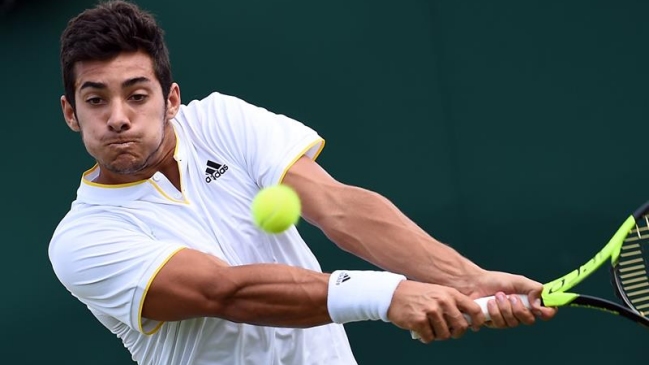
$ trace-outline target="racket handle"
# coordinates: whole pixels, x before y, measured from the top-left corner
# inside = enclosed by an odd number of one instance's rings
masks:
[[[495,296],[490,296],[486,297],[479,298],[474,300],[480,307],[482,311],[485,316],[487,322],[491,320],[491,318],[488,309],[487,304],[491,299],[495,299]],[[523,294],[512,294],[517,296],[518,298],[526,308],[531,308],[527,295]],[[418,339],[420,338],[419,334],[414,331],[410,331],[412,339]],[[464,315],[470,326],[471,323],[471,317],[464,313]]]
[[[495,296],[490,296],[486,297],[479,298],[474,300],[480,307],[484,315],[485,315],[486,321],[490,321],[491,319],[487,306],[488,301],[495,298]],[[521,294],[515,294],[522,303],[527,309],[531,308],[527,295]],[[465,314],[465,317],[471,325],[471,318]]]

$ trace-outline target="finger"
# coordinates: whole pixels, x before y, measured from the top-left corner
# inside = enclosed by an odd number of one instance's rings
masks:
[[[500,292],[496,294],[496,301],[498,309],[500,313],[506,324],[506,327],[514,327],[519,324],[519,320],[514,315],[511,303],[507,296],[504,293]]]
[[[469,327],[469,324],[464,315],[458,310],[446,314],[447,324],[448,322],[450,332],[453,339],[458,339],[463,336],[466,331]]]
[[[437,312],[429,313],[429,321],[431,325],[435,340],[445,340],[450,338],[450,331],[445,319],[440,313],[436,311]]]
[[[532,325],[535,321],[535,317],[533,313],[526,307],[517,295],[510,295],[509,299],[514,317],[521,323],[527,325]]]
[[[428,320],[425,326],[418,327],[420,328],[416,330],[412,330],[413,338],[415,338],[421,342],[425,344],[432,343],[435,339],[435,337],[431,327],[428,323]]]
[[[470,325],[473,331],[477,331],[485,324],[486,318],[480,306],[476,302],[465,296],[459,294],[456,298],[456,304],[459,311],[469,317],[470,321],[467,320],[467,324],[470,322]],[[466,320],[466,316],[464,319]]]
[[[420,316],[405,328],[410,328],[412,338],[417,340],[425,344],[430,343],[435,340],[435,335],[431,326],[429,319],[425,314]]]
[[[491,318],[487,325],[488,327],[497,328],[502,328],[507,327],[507,324],[501,313],[498,308],[498,306],[495,299],[492,299],[487,302],[487,307],[489,314],[490,318]]]
[[[539,317],[543,320],[548,320],[552,318],[557,314],[558,308],[554,307],[542,307],[539,309],[539,313],[537,313],[538,318]]]
[[[552,318],[557,314],[558,308],[554,307],[544,307],[539,296],[541,294],[531,293],[528,298],[531,306],[531,310],[535,316],[540,318],[543,320],[548,320]]]
[[[532,293],[538,297],[543,289],[543,285],[536,281],[530,279],[524,276],[518,275],[513,275],[512,277],[513,293]]]
[[[422,316],[421,319],[416,320],[411,330],[412,339],[416,339],[425,344],[430,343],[435,340],[435,335],[432,328],[429,320],[427,316]]]

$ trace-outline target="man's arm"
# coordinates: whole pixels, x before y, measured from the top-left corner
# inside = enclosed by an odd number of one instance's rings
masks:
[[[213,256],[191,249],[182,249],[169,259],[154,278],[144,300],[142,317],[160,321],[174,321],[198,317],[218,317],[232,321],[259,325],[300,328],[318,326],[332,322],[333,313],[329,309],[334,308],[347,319],[340,322],[363,320],[368,308],[380,307],[381,302],[385,304],[385,312],[378,313],[400,328],[416,331],[425,343],[437,339],[458,338],[467,330],[468,324],[462,313],[470,314],[475,330],[485,321],[478,305],[454,288],[405,280],[381,295],[382,273],[369,273],[369,282],[353,271],[349,271],[352,278],[343,285],[356,285],[347,291],[353,299],[345,298],[337,305],[332,305],[331,300],[336,297],[329,279],[331,275],[280,264],[257,264],[237,266],[229,266],[223,261]],[[369,287],[380,288],[372,292]]]
[[[326,306],[328,275],[295,267],[276,264],[262,264],[235,266],[230,266],[218,258],[192,249],[183,249],[174,255],[164,266],[156,276],[146,294],[142,315],[146,318],[162,321],[174,321],[198,317],[220,317],[236,322],[242,322],[259,325],[269,325],[289,327],[306,327],[322,325],[331,322]]]
[[[307,157],[301,157],[288,171],[282,182],[296,189],[303,203],[303,218],[318,227],[335,243],[342,249],[366,260],[388,271],[401,273],[414,280],[452,286],[456,288],[470,287],[485,271],[447,245],[441,243],[426,233],[387,199],[379,194],[368,190],[338,182],[316,163]]]
[[[495,327],[512,327],[521,323],[530,324],[534,322],[534,315],[513,297],[508,300],[505,294],[518,293],[528,294],[535,314],[544,319],[550,319],[555,313],[554,309],[541,307],[539,299],[542,288],[541,284],[519,275],[484,270],[447,245],[438,241],[419,227],[386,198],[377,193],[338,182],[314,161],[304,155],[288,170],[282,182],[294,188],[298,193],[303,202],[303,218],[320,229],[341,248],[379,267],[392,272],[403,274],[413,280],[450,286],[473,298],[495,294],[497,299],[488,306]]]

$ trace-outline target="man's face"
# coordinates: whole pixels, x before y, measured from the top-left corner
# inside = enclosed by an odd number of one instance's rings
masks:
[[[83,142],[89,154],[94,157],[102,168],[114,173],[125,175],[136,174],[152,164],[157,163],[156,158],[160,158],[162,151],[160,151],[165,135],[165,127],[169,119],[175,115],[177,108],[174,97],[178,95],[177,85],[174,84],[168,100],[164,100],[160,84],[156,79],[151,58],[143,52],[123,53],[112,59],[104,61],[82,61],[75,64],[75,96],[76,114],[68,101],[62,98],[62,105],[65,118],[70,128],[81,133]]]

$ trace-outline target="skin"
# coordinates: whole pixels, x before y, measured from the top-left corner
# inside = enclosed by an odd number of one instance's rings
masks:
[[[530,312],[519,302],[507,300],[503,293],[527,293],[532,303],[540,297],[541,284],[518,275],[484,270],[429,235],[404,215],[389,201],[377,193],[338,182],[314,161],[303,156],[288,171],[283,182],[296,190],[303,202],[303,217],[321,230],[342,249],[352,253],[384,269],[403,274],[412,279],[398,284],[387,315],[395,326],[420,333],[422,343],[461,337],[469,327],[462,313],[470,314],[473,329],[478,330],[485,322],[484,316],[472,299],[497,293],[497,299],[488,305],[493,327],[502,328],[534,323],[535,315],[547,320],[555,315],[555,309],[535,305]],[[142,52],[120,54],[111,60],[78,62],[75,66],[75,110],[64,95],[60,100],[66,122],[73,131],[80,132],[87,151],[98,162],[100,173],[94,182],[105,184],[124,184],[149,178],[159,170],[181,191],[179,171],[173,156],[176,141],[170,121],[176,114],[181,104],[179,86],[174,83],[166,100],[154,73],[150,57]],[[332,322],[327,310],[328,274],[277,264],[260,264],[232,267],[218,258],[190,249],[183,249],[172,257],[153,280],[144,302],[143,317],[156,320],[172,321],[209,316],[260,325],[295,327],[312,327]]]
[[[180,92],[177,84],[173,83],[167,100],[163,100],[161,87],[155,76],[151,59],[146,54],[140,52],[122,55],[109,61],[88,61],[80,62],[75,65],[76,82],[75,89],[76,112],[64,96],[60,99],[66,122],[73,131],[80,132],[87,151],[99,164],[101,171],[95,182],[105,184],[121,184],[148,179],[157,171],[164,173],[179,188],[179,172],[173,154],[176,142],[172,127],[168,121],[176,115],[180,105]]]

